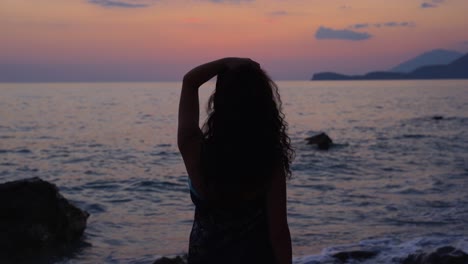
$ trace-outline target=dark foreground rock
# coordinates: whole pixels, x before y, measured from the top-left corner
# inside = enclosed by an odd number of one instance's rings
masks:
[[[187,262],[187,256],[185,255],[183,256],[178,256],[174,258],[170,258],[166,257],[161,258],[155,261],[153,264],[186,264]]]
[[[444,118],[445,117],[438,115],[436,115],[431,118],[434,120],[443,120]]]
[[[378,253],[374,251],[356,250],[357,251],[340,252],[333,255],[332,256],[337,259],[344,263],[351,259],[353,259],[361,261],[372,258],[378,254]]]
[[[73,205],[62,196],[55,185],[37,178],[28,179],[4,183],[0,185],[0,260],[8,260],[18,262],[25,258],[41,256],[46,252],[52,255],[57,251],[61,251],[79,241],[86,227],[86,222],[89,214]]]
[[[319,134],[305,139],[307,140],[307,144],[313,145],[317,145],[318,148],[322,150],[328,150],[333,143],[332,139],[325,133],[321,133]]]
[[[468,254],[460,250],[450,246],[438,248],[435,252],[427,253],[422,253],[412,254],[402,261],[402,264],[468,264]]]

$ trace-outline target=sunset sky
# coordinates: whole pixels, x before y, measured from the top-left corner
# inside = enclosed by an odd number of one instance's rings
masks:
[[[255,59],[277,80],[307,80],[317,71],[334,71],[351,74],[364,73],[371,70],[387,70],[403,61],[430,50],[440,48],[468,52],[468,0],[463,0],[0,0],[0,81],[56,81],[65,80],[88,81],[161,81],[180,80],[183,74],[192,67],[209,60],[227,56],[241,56]]]

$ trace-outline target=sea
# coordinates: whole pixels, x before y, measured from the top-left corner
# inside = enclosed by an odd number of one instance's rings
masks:
[[[314,264],[333,263],[333,253],[354,250],[370,250],[379,252],[373,259],[352,261],[348,263],[398,263],[410,254],[433,251],[439,247],[452,246],[468,253],[468,80],[426,80],[422,81],[278,81],[289,132],[296,156],[292,166],[293,177],[288,182],[288,217],[292,240],[294,264]],[[163,256],[180,256],[187,253],[194,208],[189,196],[186,171],[176,144],[177,112],[181,82],[136,83],[0,83],[0,182],[37,177],[54,183],[65,197],[90,214],[81,246],[71,254],[57,259],[56,263],[150,263]],[[329,150],[320,150],[315,146],[307,145],[305,138],[326,132],[335,143]],[[200,88],[202,123],[206,116],[205,111],[207,98],[213,91],[214,83],[210,82]]]

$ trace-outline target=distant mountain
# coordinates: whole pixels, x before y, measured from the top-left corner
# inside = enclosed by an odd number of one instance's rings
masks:
[[[456,79],[463,78],[468,78],[468,53],[460,58],[451,63],[447,65],[432,65],[421,67],[411,72],[409,75],[414,78],[419,79],[445,79],[452,78]]]
[[[404,62],[395,67],[389,70],[392,72],[397,72],[408,73],[420,67],[430,65],[438,65],[449,64],[464,55],[459,52],[455,51],[440,49],[436,49],[431,51],[424,53],[414,58]]]
[[[371,72],[364,75],[355,75],[351,76],[330,72],[326,72],[314,74],[312,80],[400,80],[423,79],[468,79],[468,54],[465,55],[449,64],[443,65],[431,65],[420,67],[409,73],[389,72]]]

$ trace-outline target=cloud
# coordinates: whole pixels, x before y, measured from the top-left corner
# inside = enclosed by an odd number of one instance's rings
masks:
[[[433,0],[429,2],[423,2],[420,7],[424,9],[431,8],[435,8],[440,7],[438,6],[442,4],[446,1],[444,0]]]
[[[328,39],[337,39],[342,40],[359,41],[366,40],[372,37],[372,35],[368,33],[364,32],[358,32],[346,29],[338,30],[321,26],[321,28],[320,26],[316,32],[315,37],[315,38],[319,40]]]
[[[307,12],[292,12],[284,10],[279,9],[279,10],[272,11],[265,13],[265,15],[271,18],[275,18],[291,16],[306,16],[311,15]]]
[[[413,22],[400,22],[400,26],[407,27],[414,27],[415,25],[415,23]]]
[[[89,3],[101,6],[101,7],[112,8],[144,8],[152,6],[154,4],[160,0],[87,0]],[[243,2],[253,2],[256,0],[199,0],[201,1],[215,3],[222,3],[239,4]]]
[[[429,3],[425,2],[421,4],[421,8],[425,8],[423,9],[430,8],[434,8],[438,7],[438,5],[431,3]]]
[[[147,1],[123,0],[88,0],[89,3],[98,5],[104,7],[110,7],[129,8],[142,8],[149,7],[151,3]]]
[[[356,29],[368,28],[370,25],[367,23],[361,23],[359,24],[355,24],[349,27]]]
[[[395,22],[388,22],[384,23],[384,26],[390,27],[394,27],[399,26],[399,23]]]
[[[414,22],[396,22],[393,21],[389,22],[381,23],[380,26],[387,27],[413,27],[415,26]]]
[[[360,23],[349,26],[349,28],[354,29],[360,29],[374,27],[378,28],[385,27],[414,27],[416,23],[412,22],[404,21],[405,22],[401,22],[389,21],[391,22],[377,23],[372,24],[368,23]]]

